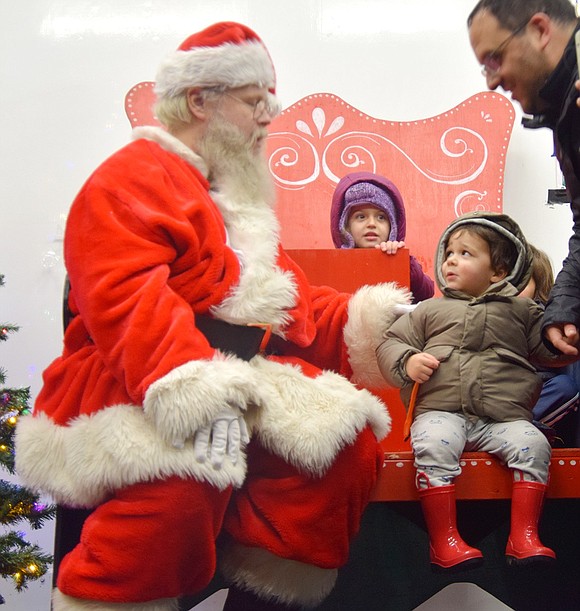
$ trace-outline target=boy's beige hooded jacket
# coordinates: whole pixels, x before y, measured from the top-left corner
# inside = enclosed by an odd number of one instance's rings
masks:
[[[389,328],[377,350],[378,363],[382,374],[391,385],[401,388],[402,399],[408,407],[413,382],[405,373],[406,360],[413,354],[426,351],[439,359],[440,365],[428,381],[419,386],[415,407],[415,415],[431,410],[459,411],[472,418],[489,418],[496,421],[532,420],[531,409],[537,400],[542,384],[533,364],[554,366],[559,358],[547,349],[541,338],[542,309],[530,299],[516,297],[528,282],[531,272],[531,253],[519,226],[507,215],[485,212],[475,212],[458,218],[446,229],[438,244],[435,268],[436,279],[443,296],[421,302],[411,313],[403,315]],[[451,232],[466,223],[477,223],[489,225],[513,241],[520,253],[511,273],[503,280],[493,285],[481,296],[475,297],[447,288],[441,270],[445,244]]]

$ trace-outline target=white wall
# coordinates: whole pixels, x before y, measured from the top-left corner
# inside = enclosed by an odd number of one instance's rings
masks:
[[[267,44],[277,67],[279,96],[286,107],[309,93],[332,92],[372,116],[399,121],[425,118],[446,110],[486,87],[470,48],[464,21],[476,0],[358,0],[292,0],[132,0],[29,0],[21,4],[0,0],[0,79],[3,89],[0,99],[0,206],[0,272],[5,274],[6,286],[0,290],[0,322],[18,323],[22,330],[0,346],[0,366],[7,370],[9,385],[30,386],[35,396],[40,388],[42,369],[59,353],[61,340],[62,238],[64,218],[75,193],[99,162],[130,139],[130,126],[123,110],[124,96],[131,86],[143,80],[153,80],[159,60],[192,33],[217,20],[240,20],[256,30]],[[519,107],[507,158],[504,210],[517,219],[532,242],[550,253],[557,270],[565,254],[572,221],[568,206],[546,207],[547,188],[559,188],[561,180],[552,153],[551,137],[548,131],[524,131],[519,124],[521,116]],[[9,609],[48,609],[48,582],[16,596],[0,583],[0,592],[9,598]],[[48,550],[52,545],[52,528],[48,525],[37,538]]]

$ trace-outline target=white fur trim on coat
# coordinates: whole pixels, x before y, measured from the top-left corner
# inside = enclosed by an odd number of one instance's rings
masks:
[[[152,601],[135,603],[115,603],[82,599],[71,597],[64,594],[55,588],[52,594],[52,611],[179,611],[179,602],[177,598],[160,599]]]
[[[16,469],[28,487],[48,493],[58,502],[73,506],[93,507],[114,490],[139,482],[166,478],[173,475],[207,482],[220,489],[242,486],[247,465],[243,454],[234,465],[228,456],[220,469],[214,469],[209,462],[199,464],[194,455],[193,438],[196,431],[213,420],[227,403],[244,408],[256,401],[256,377],[253,369],[245,361],[216,353],[216,358],[210,361],[192,361],[177,368],[150,386],[145,396],[144,407],[132,405],[117,405],[108,407],[89,415],[82,415],[61,427],[44,414],[21,417],[16,432]]]
[[[207,166],[204,160],[196,153],[177,138],[166,131],[162,128],[154,126],[139,126],[134,128],[131,135],[133,140],[145,139],[154,142],[166,150],[177,155],[194,167],[199,170],[202,175],[207,178],[208,174]]]
[[[399,316],[394,309],[396,305],[411,303],[411,293],[406,289],[399,287],[395,282],[372,285],[366,285],[360,288],[350,299],[348,309],[348,320],[344,328],[344,339],[348,350],[349,362],[353,371],[352,382],[367,388],[384,388],[387,384],[379,370],[376,355],[376,349],[381,342],[385,332]]]
[[[353,442],[360,431],[369,423],[379,441],[390,432],[391,419],[384,404],[374,395],[363,389],[358,389],[344,377],[331,371],[324,371],[315,378],[306,377],[298,366],[273,362],[257,356],[250,363],[260,378],[260,408],[248,416],[248,422],[257,435],[262,445],[302,471],[317,476],[322,476],[342,449]]]
[[[264,549],[247,547],[234,543],[226,549],[220,559],[220,567],[226,579],[240,588],[252,591],[261,599],[289,604],[298,604],[308,607],[316,607],[328,596],[336,583],[337,569],[325,569],[276,556]]]
[[[198,463],[194,454],[192,441],[188,440],[181,449],[174,447],[162,440],[153,426],[144,416],[143,410],[138,406],[120,405],[104,409],[92,415],[80,416],[65,426],[59,426],[43,414],[20,417],[15,439],[17,473],[28,488],[46,492],[58,503],[76,507],[91,508],[104,501],[113,491],[136,483],[175,476],[207,482],[222,490],[231,485],[238,487],[243,483],[246,471],[246,460],[243,454],[234,466],[227,457],[221,469],[214,469],[209,462]]]
[[[176,96],[187,89],[196,87],[203,88],[219,87],[234,88],[250,85],[264,86],[271,90],[275,85],[275,74],[271,59],[264,45],[257,41],[247,41],[242,44],[227,43],[214,47],[199,47],[185,51],[178,50],[168,55],[161,64],[157,72],[154,90],[159,98]]]
[[[231,356],[224,356],[218,352],[213,360],[191,361],[176,368],[149,386],[146,392],[143,405],[146,417],[152,422],[160,437],[169,444],[178,446],[191,437],[201,427],[207,424],[227,405],[238,407],[243,410],[249,405],[255,403],[257,399],[258,379],[253,368],[245,361]]]
[[[282,270],[276,265],[277,260],[279,239],[279,225],[274,211],[265,201],[249,202],[239,201],[226,185],[223,191],[212,195],[223,216],[227,229],[231,247],[237,252],[242,264],[239,282],[219,305],[212,307],[212,313],[215,317],[234,324],[251,322],[271,324],[273,333],[284,337],[284,327],[290,322],[289,310],[295,306],[297,301],[297,289],[293,274]]]

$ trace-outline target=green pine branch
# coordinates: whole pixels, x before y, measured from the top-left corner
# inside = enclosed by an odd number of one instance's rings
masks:
[[[40,502],[39,496],[22,487],[0,479],[0,523],[5,525],[12,524],[22,520],[27,521],[33,529],[37,529],[41,528],[46,520],[51,519],[55,516],[56,508],[54,505],[46,505]]]
[[[17,332],[18,331],[20,327],[10,324],[0,324],[0,341],[6,341],[11,333]]]
[[[0,575],[7,578],[12,578],[15,584],[16,590],[20,591],[28,586],[28,581],[38,579],[43,576],[46,572],[53,559],[50,555],[44,553],[37,544],[31,544],[23,539],[21,533],[13,532],[9,532],[0,536]]]
[[[17,592],[26,588],[29,581],[41,578],[47,571],[53,560],[52,556],[43,552],[40,547],[25,540],[24,533],[10,531],[0,535],[0,576],[13,579]],[[7,526],[23,521],[27,522],[34,529],[40,529],[46,520],[53,519],[57,511],[55,506],[41,503],[38,495],[21,486],[0,479],[0,524]],[[14,475],[14,438],[16,426],[20,415],[29,414],[30,388],[12,388],[4,387],[6,380],[6,371],[0,367],[0,465]],[[18,326],[10,324],[0,324],[0,341],[6,341],[10,334],[19,330]],[[0,286],[4,286],[4,276],[0,273]],[[5,603],[4,599],[0,595],[0,605]]]

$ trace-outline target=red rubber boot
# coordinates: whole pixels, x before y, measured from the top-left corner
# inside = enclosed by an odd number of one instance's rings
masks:
[[[506,548],[506,554],[508,565],[519,565],[540,562],[553,561],[556,557],[555,551],[543,545],[539,538],[538,531],[538,524],[541,513],[547,485],[538,482],[518,481],[513,484],[511,511],[511,524],[510,533]]]
[[[430,559],[432,564],[445,569],[461,570],[474,567],[482,563],[483,557],[481,551],[466,544],[457,531],[456,520],[455,485],[451,485],[432,487],[418,490],[423,512],[427,527],[430,543]]]

